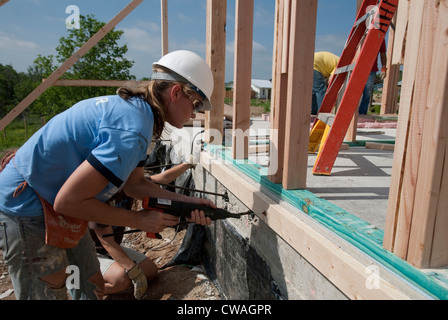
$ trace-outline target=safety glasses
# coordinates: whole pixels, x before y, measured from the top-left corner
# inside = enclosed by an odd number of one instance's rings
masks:
[[[193,105],[193,113],[195,114],[200,111],[203,106],[203,102],[194,98],[190,95],[187,94],[187,96],[192,103]]]

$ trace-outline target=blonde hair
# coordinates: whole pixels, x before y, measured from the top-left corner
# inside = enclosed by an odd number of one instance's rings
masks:
[[[154,115],[154,136],[156,139],[160,138],[165,126],[166,118],[166,109],[167,103],[163,96],[164,91],[176,84],[181,85],[183,92],[186,96],[193,94],[194,90],[186,83],[177,81],[157,80],[151,80],[148,84],[140,85],[135,87],[129,86],[125,87],[121,87],[117,90],[117,94],[123,99],[128,100],[134,97],[140,97],[149,103]],[[168,72],[164,67],[158,67],[157,72]]]

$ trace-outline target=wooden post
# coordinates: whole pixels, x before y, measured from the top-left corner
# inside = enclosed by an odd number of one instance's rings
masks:
[[[387,73],[386,77],[383,82],[383,86],[381,108],[380,113],[381,115],[388,114],[394,114],[397,112],[398,94],[398,83],[400,71],[400,64],[393,64],[393,57],[395,37],[395,31],[393,28],[389,28],[389,37],[387,47]],[[397,11],[393,19],[393,24],[396,25],[397,17],[399,13]]]
[[[290,1],[277,0],[276,5],[274,33],[273,58],[272,83],[271,110],[270,115],[271,123],[269,163],[274,169],[270,171],[268,179],[275,183],[281,183],[283,174],[284,145],[285,133],[286,103],[288,74],[287,73],[287,67],[285,68],[286,72],[282,72],[283,67],[287,62],[287,54],[284,61],[283,49],[286,35],[283,31],[285,27],[289,29],[290,10],[285,18],[285,3]],[[283,23],[286,18],[288,23]]]
[[[223,128],[224,107],[225,87],[225,69],[226,25],[226,20],[227,0],[207,0],[207,24],[206,59],[212,70],[214,78],[214,90],[211,98],[212,110],[205,113],[205,132],[204,141],[210,144],[222,144],[224,135]]]
[[[47,89],[54,84],[55,81],[60,77],[75,63],[86,53],[110,31],[122,20],[140,4],[144,0],[134,0],[125,7],[125,8],[104,26],[94,35],[56,70],[42,83],[36,88],[26,97],[12,110],[3,118],[0,121],[0,130],[2,130],[11,122],[36,99]]]
[[[284,158],[282,186],[286,189],[306,188],[306,178],[308,162],[308,151],[310,128],[310,109],[312,98],[313,66],[317,13],[317,2],[306,0],[292,0],[291,5],[291,13],[290,34],[288,68],[288,76],[285,131],[285,154]]]
[[[446,31],[448,27],[448,1],[431,1],[421,2],[417,1],[409,3],[409,17],[404,64],[403,84],[392,174],[384,241],[384,247],[417,267],[423,268],[444,266],[448,265],[448,236],[446,232],[448,225],[447,197],[448,189],[448,171],[446,158],[448,130],[444,122],[448,116],[448,35]]]
[[[234,159],[248,159],[248,141],[250,125],[251,82],[252,58],[253,26],[253,20],[254,0],[236,0],[236,12],[235,17],[236,21],[235,30],[235,51],[234,74],[234,88],[233,111],[233,120],[232,153]]]
[[[415,182],[414,180],[412,190],[408,187],[403,189],[403,179],[410,179],[415,180],[415,171],[410,171],[417,166],[406,167],[406,156],[410,162],[409,156],[413,153],[406,154],[420,145],[409,142],[408,132],[412,117],[412,96],[414,89],[414,83],[416,78],[417,62],[421,30],[422,26],[422,15],[424,2],[415,1],[410,3],[409,14],[406,21],[399,19],[400,23],[405,23],[408,27],[406,34],[406,47],[404,59],[403,81],[401,94],[400,111],[398,119],[393,165],[390,188],[383,246],[388,250],[394,253],[402,259],[406,259],[414,195]],[[405,196],[402,204],[402,191],[407,192],[412,192],[411,196]],[[415,161],[419,156],[412,156],[412,161]]]
[[[425,114],[422,141],[415,196],[415,200],[409,244],[408,262],[420,268],[448,266],[448,196],[448,167],[447,150],[448,128],[446,124],[448,117],[448,0],[437,1],[425,1],[424,22],[426,22],[426,32],[421,35],[434,39],[426,60],[426,56],[421,57],[430,71],[428,89],[424,96],[426,102],[419,107],[426,109]],[[422,38],[420,45],[425,46]]]
[[[168,52],[168,6],[167,1],[169,0],[161,0],[161,36],[162,40],[161,44],[162,48],[162,56],[166,55]]]

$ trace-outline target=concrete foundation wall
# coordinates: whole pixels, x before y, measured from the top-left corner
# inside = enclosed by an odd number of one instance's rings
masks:
[[[207,230],[205,250],[207,266],[226,297],[230,299],[286,299],[290,300],[305,299],[346,299],[346,296],[311,265],[287,243],[262,221],[252,214],[239,219],[230,219],[214,222]],[[209,173],[198,166],[194,172],[195,188],[228,195],[228,199],[218,196],[207,196],[220,207],[225,208],[231,212],[244,212],[248,209],[233,195],[227,190]]]

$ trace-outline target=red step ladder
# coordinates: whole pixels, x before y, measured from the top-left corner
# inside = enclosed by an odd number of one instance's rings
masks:
[[[352,71],[343,96],[330,129],[325,139],[322,140],[312,173],[316,175],[330,175],[335,161],[353,116],[357,109],[359,101],[373,65],[377,58],[382,43],[398,6],[398,0],[364,0],[339,61],[337,69],[329,83],[327,91],[322,103],[319,113],[330,113],[334,107],[339,91],[343,85],[349,71]],[[352,64],[358,47],[365,35],[365,39],[356,62]],[[311,132],[315,132],[314,127],[318,125],[317,116]]]

